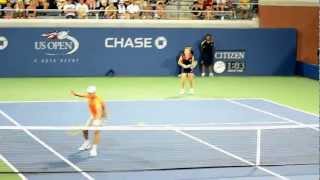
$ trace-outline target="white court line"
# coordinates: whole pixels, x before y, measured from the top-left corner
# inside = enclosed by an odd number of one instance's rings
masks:
[[[223,149],[218,147],[203,140],[197,137],[180,130],[178,130],[172,129],[176,132],[193,140],[197,142],[207,146],[210,147],[210,148],[225,154],[229,156],[242,162],[251,166],[254,166],[260,170],[272,175],[279,178],[279,179],[284,180],[289,180],[289,178],[287,178],[281,175],[267,169],[260,166],[257,166],[256,164],[242,158],[234,154],[224,150]]]
[[[161,98],[157,98],[155,99],[133,99],[115,100],[107,100],[107,102],[136,102],[140,101],[144,102],[155,101],[223,101],[227,98],[201,98],[183,99],[171,99]],[[0,101],[0,105],[2,103],[57,103],[62,102],[60,103],[67,102],[87,102],[84,100],[34,100],[36,101],[29,100],[31,101],[25,100],[27,101]],[[229,99],[236,100],[264,100],[261,98],[231,98]]]
[[[12,164],[1,154],[0,155],[0,160],[4,162],[14,173],[18,173],[17,174],[21,179],[22,180],[29,180],[21,173],[20,173],[18,169]]]
[[[264,101],[277,105],[287,108],[297,111],[305,113],[311,115],[318,117],[319,117],[319,114],[317,114],[305,111],[291,106],[279,103],[272,100],[266,99],[261,99]]]
[[[237,122],[219,123],[183,123],[165,124],[155,124],[157,123],[151,124],[143,124],[143,126],[207,126],[212,125],[216,126],[229,125],[237,125],[241,126],[246,125],[265,125],[282,124],[289,124],[289,122],[279,121],[265,121],[257,122],[251,121],[253,122]],[[138,124],[139,126],[139,123]]]
[[[258,112],[269,115],[271,116],[285,121],[298,125],[310,128],[314,130],[319,131],[319,128],[316,127],[308,126],[308,124],[306,124],[290,119],[286,117],[281,116],[267,111],[254,107],[246,104],[235,101],[230,99],[225,99],[231,103],[236,104],[236,105],[244,107]]]
[[[257,131],[257,137],[256,152],[256,164],[258,167],[261,163],[261,131],[263,130],[259,129]]]
[[[190,131],[249,131],[264,130],[287,129],[301,129],[313,127],[315,128],[319,127],[319,124],[297,125],[292,123],[288,125],[280,125],[274,126],[276,125],[262,126],[240,126],[236,127],[230,126],[219,126],[215,127],[205,126],[168,126],[122,126],[124,125],[117,126],[105,126],[99,127],[77,126],[0,126],[0,130],[23,130],[23,131],[27,130],[50,131],[59,131],[82,130],[96,130],[119,131],[167,131],[174,127],[176,129]]]
[[[319,115],[296,108],[286,105],[278,103],[274,101],[268,99],[262,98],[203,98],[183,99],[173,99],[159,98],[157,99],[134,99],[114,100],[109,100],[106,102],[128,102],[147,101],[145,102],[152,101],[216,101],[229,99],[232,100],[260,100],[265,101],[285,107],[301,112],[319,117]],[[62,102],[60,103],[67,102],[87,102],[84,100],[41,100],[31,101],[25,100],[27,101],[0,101],[0,104],[11,103],[57,103]]]
[[[1,110],[0,109],[0,114],[1,114],[5,117],[12,123],[17,127],[21,128],[24,132],[41,145],[51,152],[70,166],[78,172],[82,174],[85,177],[90,180],[94,180],[94,178],[87,173],[82,170],[77,166],[70,161],[64,157],[59,153],[56,151],[51,147],[41,140],[27,129],[20,124],[12,118],[7,114]]]

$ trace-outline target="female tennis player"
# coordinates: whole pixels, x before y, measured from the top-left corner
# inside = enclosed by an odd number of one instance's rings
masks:
[[[96,95],[96,87],[94,86],[89,86],[87,89],[87,93],[85,94],[79,94],[71,90],[71,94],[78,97],[85,98],[88,100],[88,104],[89,108],[90,116],[86,124],[87,127],[98,127],[102,126],[103,122],[103,120],[106,116],[106,109],[105,105],[103,101],[100,97]],[[94,131],[94,136],[93,145],[91,146],[89,139],[89,134],[88,130],[83,130],[84,143],[79,147],[80,152],[81,151],[88,150],[91,148],[90,152],[90,156],[97,156],[97,147],[100,141],[100,133],[99,129]]]
[[[196,62],[194,56],[193,56],[191,47],[185,47],[184,50],[183,54],[181,55],[179,59],[178,64],[182,68],[181,73],[180,80],[181,78],[181,87],[180,94],[184,94],[185,92],[185,83],[188,82],[190,87],[189,92],[191,94],[195,93],[194,92],[194,77],[193,70],[196,66]]]

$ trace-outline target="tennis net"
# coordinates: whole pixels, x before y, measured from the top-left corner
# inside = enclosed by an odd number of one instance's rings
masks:
[[[182,127],[156,125],[152,126],[115,126],[93,127],[45,126],[0,126],[0,154],[4,157],[21,172],[75,172],[79,171],[88,172],[115,172],[161,170],[166,170],[227,167],[249,167],[299,165],[310,165],[319,163],[319,124],[310,124],[311,125],[246,126],[234,127],[230,126],[200,127],[194,127],[190,126]],[[78,147],[82,144],[83,140],[81,133],[82,130],[94,131],[99,130],[101,134],[97,157],[90,157],[87,151],[78,151]],[[90,133],[90,140],[93,140],[93,133]],[[8,173],[1,169],[0,173]]]

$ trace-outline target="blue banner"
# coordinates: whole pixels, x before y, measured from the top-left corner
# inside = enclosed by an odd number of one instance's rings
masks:
[[[13,76],[103,76],[110,72],[120,76],[158,76],[177,75],[177,58],[185,46],[192,46],[195,53],[196,58],[200,57],[199,50],[200,43],[206,33],[212,34],[215,40],[216,49],[220,54],[215,53],[216,61],[220,59],[220,63],[215,64],[217,71],[225,75],[293,75],[296,58],[296,31],[292,29],[213,29],[144,28],[28,28],[1,28],[0,33],[0,76],[4,77]],[[226,67],[223,71],[223,69],[223,61]]]

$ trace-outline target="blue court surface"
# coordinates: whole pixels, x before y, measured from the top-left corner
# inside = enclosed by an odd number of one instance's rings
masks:
[[[97,157],[89,157],[88,151],[80,152],[77,149],[83,141],[81,133],[67,130],[68,127],[83,126],[89,116],[86,102],[76,101],[0,102],[0,156],[19,172],[22,179],[37,180],[78,180],[82,179],[113,180],[241,180],[319,180],[319,136],[318,115],[306,112],[265,99],[200,99],[198,100],[145,100],[111,101],[107,102],[109,115],[104,127],[117,127],[117,130],[102,130]],[[45,129],[36,129],[41,126]],[[12,129],[7,127],[17,127]]]

